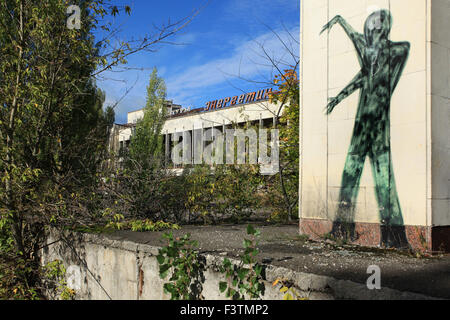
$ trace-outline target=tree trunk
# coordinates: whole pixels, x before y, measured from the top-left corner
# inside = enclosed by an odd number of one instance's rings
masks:
[[[15,120],[17,110],[19,90],[21,79],[23,52],[24,39],[23,24],[23,0],[20,2],[19,21],[19,37],[20,41],[17,65],[17,72],[14,92],[9,119],[8,127],[6,137],[6,153],[5,180],[6,202],[6,206],[8,210],[12,215],[13,224],[12,231],[15,244],[16,250],[22,254],[24,254],[23,232],[23,219],[20,212],[18,212],[14,198],[14,194],[11,181],[12,175],[12,167],[14,160],[12,149],[14,140]]]

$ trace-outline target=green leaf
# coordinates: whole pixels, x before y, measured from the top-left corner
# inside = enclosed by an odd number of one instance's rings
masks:
[[[224,293],[226,290],[228,286],[229,285],[225,282],[220,282],[219,285],[219,289],[221,293]]]
[[[230,266],[232,265],[230,260],[227,258],[225,258],[223,262],[223,266],[226,268],[232,267]]]
[[[256,232],[255,228],[251,225],[248,225],[247,228],[247,234],[250,235],[254,235]]]
[[[163,238],[170,240],[174,239],[173,238],[173,234],[171,232],[169,233],[165,233],[163,234]]]
[[[245,239],[243,241],[243,245],[246,249],[247,248],[251,247],[253,243],[252,242],[251,240]]]
[[[160,268],[160,278],[165,279],[167,276],[168,272],[170,268],[170,265],[166,264],[167,265],[161,265]]]
[[[248,269],[242,268],[244,269],[240,269],[238,272],[238,276],[240,280],[244,280],[245,278],[248,274],[250,270]]]
[[[165,259],[163,255],[162,256],[161,254],[157,256],[157,260],[160,265],[164,263]]]
[[[265,284],[261,282],[257,283],[256,286],[257,290],[263,293],[265,290]]]
[[[262,272],[263,268],[261,265],[255,265],[254,269],[257,276],[260,276]]]

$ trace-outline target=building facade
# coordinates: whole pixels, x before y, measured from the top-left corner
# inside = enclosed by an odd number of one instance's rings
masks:
[[[275,124],[276,118],[282,115],[282,107],[278,104],[274,104],[269,101],[269,95],[273,90],[269,88],[249,93],[241,94],[211,101],[205,103],[205,107],[188,110],[179,105],[174,104],[172,101],[167,101],[165,106],[167,109],[168,116],[164,124],[162,132],[164,139],[166,159],[170,161],[174,145],[187,137],[192,140],[197,135],[204,136],[207,131],[213,129],[217,132],[224,133],[228,129],[240,127],[252,126],[258,128],[272,128]],[[112,130],[110,141],[111,141],[111,150],[117,153],[126,148],[129,144],[138,120],[142,118],[144,114],[144,109],[129,112],[127,116],[127,124],[115,124]],[[194,146],[195,142],[190,140],[190,145]],[[270,169],[262,167],[262,171]],[[194,163],[194,157],[192,157],[192,163]]]
[[[450,250],[450,32],[450,0],[302,0],[301,5],[301,96],[300,135],[301,139],[300,228],[302,233],[317,237],[330,233],[335,235],[344,234],[354,242],[365,245],[385,245],[399,247],[411,247],[424,250]]]

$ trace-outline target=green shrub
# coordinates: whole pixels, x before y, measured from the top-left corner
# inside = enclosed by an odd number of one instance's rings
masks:
[[[170,278],[164,285],[164,292],[171,294],[171,300],[197,300],[202,299],[202,285],[205,279],[203,274],[204,264],[201,260],[198,253],[195,249],[198,245],[197,241],[190,240],[190,235],[188,234],[180,238],[174,238],[173,233],[167,233],[162,237],[168,241],[168,245],[160,249],[157,258],[159,265],[159,274],[161,279]]]
[[[241,257],[241,261],[239,265],[233,265],[229,259],[225,258],[223,264],[220,269],[220,272],[225,275],[227,282],[219,282],[219,289],[221,293],[225,293],[227,298],[231,298],[234,300],[244,300],[247,296],[251,299],[261,299],[265,292],[265,285],[263,281],[263,266],[256,262],[256,257],[260,251],[256,248],[259,243],[253,239],[260,236],[260,231],[249,225],[247,228],[247,234],[253,237],[252,239],[244,239],[243,243],[245,250],[244,254]]]

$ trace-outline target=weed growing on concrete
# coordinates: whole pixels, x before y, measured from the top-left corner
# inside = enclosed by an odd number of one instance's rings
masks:
[[[202,285],[205,280],[203,273],[205,265],[195,248],[199,247],[197,241],[190,240],[190,234],[186,234],[181,238],[174,238],[173,233],[165,233],[162,237],[168,241],[167,246],[160,249],[157,258],[159,265],[159,272],[160,278],[164,280],[170,275],[169,281],[164,284],[164,291],[171,295],[171,300],[202,300]]]
[[[263,266],[256,262],[256,256],[260,253],[257,248],[258,242],[254,239],[260,235],[260,231],[249,225],[247,228],[247,234],[253,237],[252,239],[244,239],[243,243],[245,250],[244,254],[241,257],[241,261],[239,265],[233,265],[229,259],[225,258],[219,271],[226,276],[227,282],[219,282],[219,289],[221,293],[225,293],[227,298],[231,298],[234,300],[244,300],[247,296],[251,299],[261,299],[265,291],[265,286],[263,280]]]
[[[47,283],[47,288],[54,289],[49,294],[54,298],[58,298],[58,295],[61,300],[72,300],[75,298],[76,292],[72,289],[68,287],[65,279],[66,273],[66,269],[61,260],[56,260],[51,262],[44,266],[45,276],[45,280]]]
[[[275,287],[280,284],[280,288],[279,291],[284,294],[283,299],[284,300],[309,300],[306,298],[304,298],[295,290],[293,282],[290,281],[286,279],[279,278],[272,283],[273,287]]]

